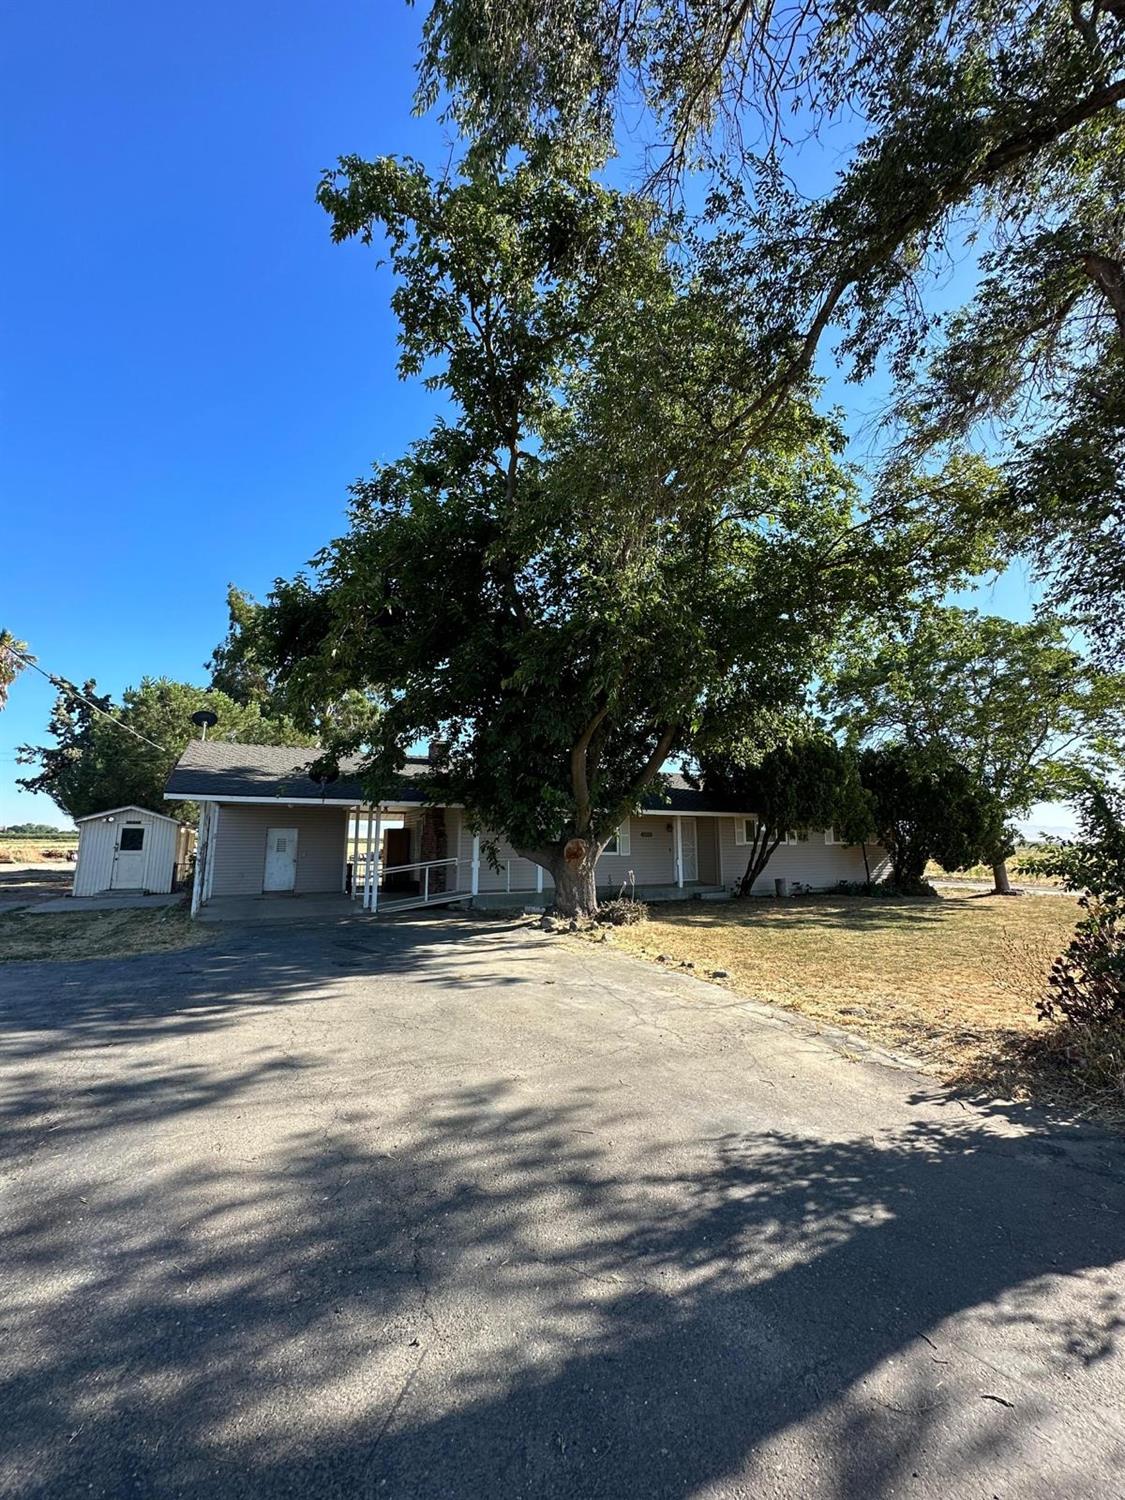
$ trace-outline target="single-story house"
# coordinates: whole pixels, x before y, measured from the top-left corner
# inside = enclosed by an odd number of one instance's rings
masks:
[[[337,780],[319,783],[307,775],[318,751],[212,741],[192,741],[167,780],[166,798],[199,803],[198,856],[192,908],[224,898],[338,893],[377,913],[460,898],[478,905],[502,905],[514,894],[530,904],[550,901],[551,876],[500,840],[495,862],[485,856],[488,837],[473,833],[461,807],[426,804],[418,780],[431,764],[427,756],[407,758],[395,789],[377,805],[368,804],[356,775],[359,762],[343,764]],[[755,815],[672,776],[663,795],[651,795],[638,815],[626,819],[598,863],[598,890],[615,893],[627,883],[648,900],[723,895],[744,874]],[[832,830],[793,830],[776,852],[754,890],[772,894],[778,879],[822,889],[864,878],[863,850],[838,842]],[[868,851],[874,873],[883,864],[882,851]]]
[[[113,808],[75,820],[80,834],[72,891],[76,898],[113,892],[148,893],[170,893],[187,868],[195,832],[178,820],[135,805]]]

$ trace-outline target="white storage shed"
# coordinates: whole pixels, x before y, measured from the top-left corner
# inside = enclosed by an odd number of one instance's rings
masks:
[[[173,818],[136,806],[125,806],[75,819],[79,830],[79,847],[72,891],[73,896],[90,896],[115,891],[169,893],[185,866],[194,836],[193,831]]]

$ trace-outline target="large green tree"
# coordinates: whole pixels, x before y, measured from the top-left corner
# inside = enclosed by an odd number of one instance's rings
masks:
[[[981,861],[1003,836],[1004,811],[978,779],[949,755],[935,755],[898,740],[865,749],[859,757],[860,780],[866,791],[875,834],[890,856],[894,886],[905,895],[926,892],[925,869],[931,858],[947,870],[958,870]]]
[[[700,756],[700,779],[706,789],[734,798],[739,806],[755,811],[746,838],[747,862],[736,893],[748,897],[782,841],[796,831],[823,830],[843,822],[853,829],[857,810],[863,804],[855,755],[824,734],[804,733],[756,755],[750,746],[748,751]],[[873,832],[870,809],[865,809],[865,824],[855,838],[860,843]]]
[[[1073,622],[1048,614],[1023,623],[953,607],[932,607],[910,614],[897,629],[861,633],[841,650],[821,698],[837,729],[858,745],[897,739],[932,756],[950,755],[994,797],[1008,821],[1026,816],[1034,802],[1066,796],[1125,739],[1125,675],[1100,670],[1076,647]],[[993,866],[996,891],[1010,891],[1006,860],[1012,846],[1010,827],[999,829],[1000,843],[984,853]]]
[[[1093,615],[1094,640],[1108,655],[1125,648],[1125,205],[1125,7],[1117,0],[978,0],[922,6],[902,0],[870,8],[844,0],[781,9],[765,0],[667,4],[660,0],[549,0],[530,6],[495,0],[435,0],[426,21],[419,92],[423,106],[441,98],[480,154],[582,150],[594,161],[647,142],[650,181],[676,189],[693,169],[708,181],[702,253],[730,290],[729,311],[747,327],[760,373],[751,399],[756,420],[766,427],[827,338],[853,377],[863,378],[883,359],[896,377],[894,407],[906,449],[914,457],[987,434],[1004,458],[1007,484],[995,497],[1013,546],[1027,546],[1060,601],[1079,600]],[[974,266],[980,289],[966,308],[946,314],[940,306],[951,258]],[[828,144],[839,169],[827,180],[817,142]]]
[[[963,466],[862,507],[851,477],[838,461],[839,435],[796,390],[763,436],[752,435],[744,418],[757,375],[743,331],[721,298],[656,233],[649,205],[598,185],[581,170],[526,161],[504,171],[489,165],[435,183],[413,162],[347,160],[321,186],[337,239],[386,237],[396,278],[402,373],[422,375],[449,399],[451,414],[403,457],[354,487],[350,531],[315,558],[315,574],[276,587],[267,609],[268,667],[310,720],[348,692],[377,696],[383,712],[362,734],[335,734],[332,749],[367,749],[370,789],[378,793],[417,738],[440,740],[448,749],[427,787],[551,872],[561,910],[594,908],[596,858],[617,826],[694,736],[738,736],[761,710],[795,702],[840,628],[877,593],[893,597],[978,561],[973,538],[943,525],[936,490],[978,491],[982,476]]]
[[[314,740],[286,718],[264,718],[256,704],[239,704],[220,692],[162,678],[143,678],[139,687],[126,689],[119,706],[109,695],[98,694],[94,681],[85,682],[80,693],[67,686],[59,691],[48,729],[53,742],[42,746],[26,744],[18,749],[21,763],[36,767],[35,773],[18,781],[28,791],[48,794],[63,811],[76,818],[117,806],[136,805],[181,817],[191,813],[190,805],[165,803],[162,793],[169,774],[188,742],[200,733],[191,716],[202,709],[216,713],[218,720],[211,737],[249,743],[308,745]]]

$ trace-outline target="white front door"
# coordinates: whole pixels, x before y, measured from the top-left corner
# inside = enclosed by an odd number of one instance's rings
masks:
[[[696,819],[689,817],[680,817],[681,828],[683,872],[682,876],[684,883],[698,881],[698,865],[696,827]]]
[[[144,890],[145,856],[144,846],[147,829],[143,824],[120,824],[116,832],[114,861],[111,877],[111,889]]]
[[[263,888],[264,892],[276,892],[293,891],[295,884],[298,832],[297,828],[269,828],[267,835],[267,845]]]

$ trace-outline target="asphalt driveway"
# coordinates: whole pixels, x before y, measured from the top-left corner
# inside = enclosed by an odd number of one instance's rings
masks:
[[[452,919],[218,933],[213,946],[138,959],[0,968],[3,1163],[0,1287],[0,1493],[25,1496],[562,1497],[1108,1497],[1125,1493],[1125,1148],[1095,1133],[950,1101],[909,1071],[846,1055],[809,1029],[692,979],[522,928]]]

